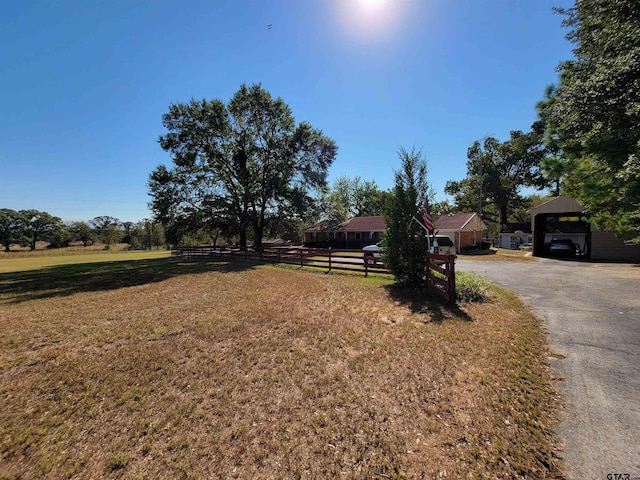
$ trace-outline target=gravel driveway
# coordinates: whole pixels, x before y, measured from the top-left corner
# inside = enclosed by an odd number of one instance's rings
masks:
[[[564,457],[568,479],[629,479],[640,478],[640,267],[630,265],[598,264],[541,259],[526,263],[518,262],[471,261],[458,258],[456,268],[461,271],[472,271],[484,275],[498,285],[516,293],[544,321],[549,331],[549,340],[552,351],[566,357],[551,364],[563,380],[559,385],[566,402],[557,431],[564,444]],[[609,474],[629,474],[622,477]]]

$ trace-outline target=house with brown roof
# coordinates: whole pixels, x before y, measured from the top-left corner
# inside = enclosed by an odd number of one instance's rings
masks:
[[[456,246],[458,253],[463,249],[472,248],[479,245],[483,237],[483,231],[487,229],[486,225],[476,212],[471,213],[461,213],[444,215],[438,218],[434,224],[434,228],[439,235],[444,235],[450,238]]]
[[[335,248],[360,248],[364,246],[376,243],[381,240],[383,235],[386,230],[386,224],[383,216],[368,216],[364,217],[354,217],[336,226],[331,226],[330,222],[326,221],[322,221],[304,230],[305,244],[309,244],[321,242],[326,242],[331,246]]]

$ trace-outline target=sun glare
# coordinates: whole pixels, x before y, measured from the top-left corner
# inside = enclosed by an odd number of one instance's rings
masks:
[[[403,19],[404,7],[407,2],[400,2],[392,0],[337,0],[338,9],[337,13],[340,21],[347,35],[355,41],[374,42],[384,39],[396,32]]]
[[[388,1],[389,0],[357,0],[359,7],[366,13],[374,13],[384,8]]]

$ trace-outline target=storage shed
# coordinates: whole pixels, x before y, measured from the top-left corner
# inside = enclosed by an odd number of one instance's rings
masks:
[[[522,246],[532,246],[532,231],[530,222],[525,222],[523,223],[507,223],[502,225],[499,237],[498,245],[500,248],[507,249],[517,250]]]

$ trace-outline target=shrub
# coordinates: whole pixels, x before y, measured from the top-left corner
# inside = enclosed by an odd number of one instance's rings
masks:
[[[400,284],[413,287],[420,287],[424,282],[424,260],[428,249],[424,229],[415,219],[419,219],[421,215],[420,206],[424,198],[429,195],[430,187],[427,181],[427,165],[421,151],[416,151],[412,149],[410,153],[401,148],[398,153],[402,164],[401,170],[395,172],[395,186],[385,208],[385,219],[387,227],[383,242],[384,248],[383,259],[385,264],[396,280]]]
[[[130,249],[137,250],[141,249],[142,247],[142,243],[138,237],[136,236],[131,236],[130,243]]]
[[[458,301],[465,302],[481,302],[486,300],[489,296],[489,290],[492,284],[489,280],[474,273],[470,272],[456,272],[456,296]]]

